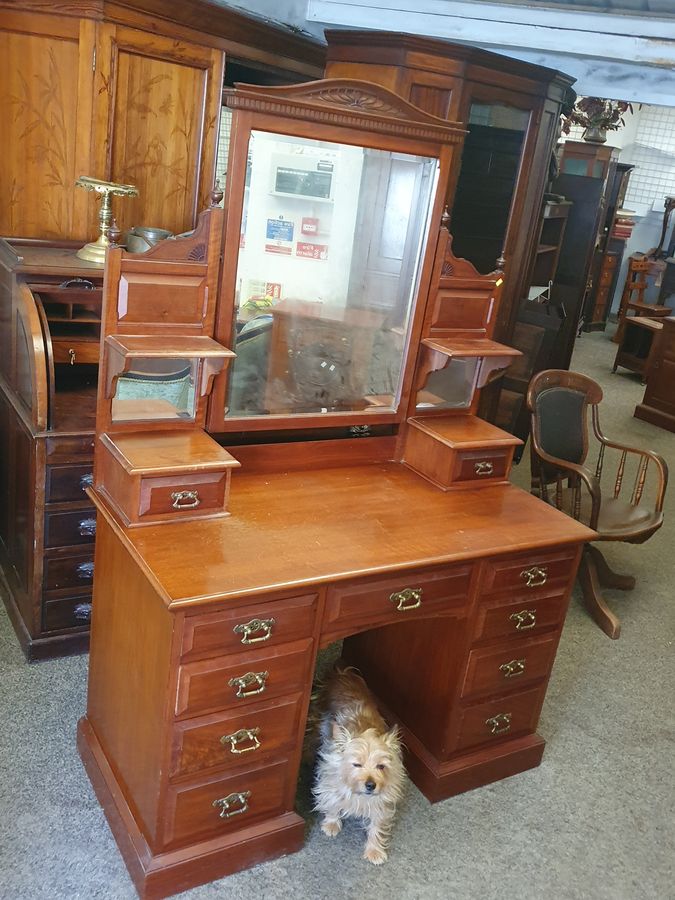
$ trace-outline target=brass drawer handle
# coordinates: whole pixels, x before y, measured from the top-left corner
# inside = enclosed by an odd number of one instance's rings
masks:
[[[70,366],[75,365],[76,359],[76,352],[73,348],[69,348],[68,350],[69,362]]]
[[[268,671],[262,672],[248,672],[241,676],[231,678],[227,684],[231,687],[236,688],[236,694],[237,698],[243,698],[263,693],[266,686],[266,681],[269,675]]]
[[[197,491],[179,491],[171,493],[172,505],[173,509],[190,509],[195,508],[200,505],[200,499]]]
[[[260,728],[257,727],[252,729],[243,729],[231,734],[222,736],[219,741],[224,745],[230,744],[230,753],[239,755],[259,749],[261,744],[258,738]],[[238,745],[248,741],[253,742],[241,748]]]
[[[94,570],[94,562],[90,560],[81,563],[76,566],[76,570],[77,578],[83,580],[90,580],[93,578]]]
[[[548,570],[546,566],[534,566],[525,570],[520,573],[520,577],[524,579],[526,587],[534,587],[543,585],[547,582]]]
[[[73,614],[75,619],[80,622],[88,622],[91,620],[92,610],[92,602],[84,602],[78,604],[74,607]]]
[[[515,659],[503,664],[499,666],[499,670],[503,673],[505,678],[516,677],[525,673],[525,658],[522,659]]]
[[[86,518],[88,519],[81,520],[78,525],[78,531],[81,536],[86,536],[90,537],[95,535],[96,531],[96,518]]]
[[[494,469],[492,462],[488,461],[479,461],[474,464],[474,468],[475,474],[479,476],[488,475],[493,475]]]
[[[397,604],[396,609],[402,611],[412,610],[420,607],[422,600],[423,588],[407,588],[399,592],[392,593],[389,598],[392,603]]]
[[[79,483],[82,490],[84,491],[93,485],[93,473],[86,473],[80,477]]]
[[[490,718],[485,721],[486,726],[490,729],[491,734],[495,735],[507,733],[510,730],[512,714],[510,713],[502,713]]]
[[[252,644],[266,641],[272,636],[272,629],[276,620],[272,617],[268,619],[253,619],[247,623],[243,623],[236,625],[233,629],[233,633],[242,635],[241,644]],[[251,637],[258,632],[263,632],[258,637]]]
[[[529,610],[525,609],[514,613],[509,616],[509,619],[515,623],[516,630],[530,630],[536,626],[536,609]]]
[[[213,801],[212,807],[220,808],[219,818],[226,819],[236,815],[245,813],[248,809],[248,800],[251,795],[251,791],[245,791],[243,792],[233,793],[223,798]],[[236,808],[232,808],[235,804],[239,804]]]

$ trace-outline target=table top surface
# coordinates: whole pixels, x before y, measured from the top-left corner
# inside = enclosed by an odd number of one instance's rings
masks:
[[[173,608],[314,586],[345,579],[592,540],[595,532],[511,484],[444,492],[404,466],[393,462],[349,467],[257,474],[236,471],[231,483],[230,517],[123,529],[115,523],[103,501],[96,497],[96,503],[153,581],[166,604]]]

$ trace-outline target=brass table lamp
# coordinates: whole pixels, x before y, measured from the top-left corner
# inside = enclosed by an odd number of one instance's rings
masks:
[[[103,265],[105,261],[105,252],[109,245],[108,230],[112,221],[111,195],[133,197],[138,195],[138,189],[132,185],[108,182],[86,176],[81,176],[76,180],[75,184],[88,190],[101,194],[101,206],[99,212],[100,234],[96,241],[85,244],[76,254],[79,258]]]

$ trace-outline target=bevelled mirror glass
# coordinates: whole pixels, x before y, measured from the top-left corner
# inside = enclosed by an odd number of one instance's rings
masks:
[[[196,406],[195,387],[197,360],[188,358],[162,359],[154,357],[136,357],[132,360],[131,368],[117,378],[112,405],[112,418],[113,422],[144,420],[194,420]]]
[[[236,334],[227,405],[228,417],[396,411],[399,397],[407,342],[425,237],[437,178],[438,161],[433,158],[253,130],[250,139],[236,283],[235,312]]]

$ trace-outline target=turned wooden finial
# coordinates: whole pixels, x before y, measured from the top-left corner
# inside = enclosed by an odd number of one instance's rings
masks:
[[[117,247],[122,233],[114,218],[113,218],[111,223],[107,230],[107,235],[110,247]]]
[[[220,180],[216,179],[213,190],[211,192],[210,197],[212,206],[217,206],[223,201],[224,193],[220,185]]]

